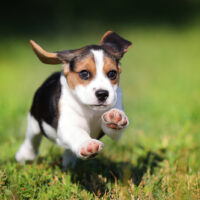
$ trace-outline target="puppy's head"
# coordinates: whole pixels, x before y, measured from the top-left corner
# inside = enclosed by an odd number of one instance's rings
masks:
[[[91,45],[75,50],[59,51],[55,53],[49,53],[44,50],[37,44],[33,41],[30,41],[32,47],[34,51],[39,58],[43,63],[50,64],[58,64],[63,63],[63,73],[67,81],[69,87],[73,94],[79,102],[89,107],[94,110],[105,110],[111,107],[116,103],[117,97],[117,90],[119,82],[119,77],[121,70],[119,63],[119,61],[131,45],[131,42],[124,39],[112,31],[109,31],[105,33],[100,42],[100,45]]]

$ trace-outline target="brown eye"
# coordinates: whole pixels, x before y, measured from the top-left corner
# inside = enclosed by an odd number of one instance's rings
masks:
[[[117,71],[113,70],[112,70],[108,72],[107,75],[110,80],[112,80],[116,79],[117,75]]]
[[[91,76],[91,73],[90,72],[86,70],[81,70],[83,71],[79,72],[79,77],[84,80],[88,80]]]

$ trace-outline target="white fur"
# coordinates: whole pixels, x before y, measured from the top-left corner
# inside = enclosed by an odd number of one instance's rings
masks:
[[[92,109],[97,110],[104,110],[109,108],[115,105],[117,98],[117,94],[116,92],[117,88],[117,84],[113,85],[110,80],[106,76],[103,71],[104,61],[104,55],[102,50],[91,50],[92,54],[93,54],[96,66],[96,75],[93,79],[87,86],[81,85],[76,86],[76,87],[73,93],[81,103],[86,105]],[[103,106],[93,106],[98,104],[98,100],[95,94],[96,90],[107,90],[109,93],[109,95]]]
[[[42,127],[44,131],[48,138],[54,141],[56,140],[57,135],[56,130],[44,121],[42,121]]]
[[[65,152],[63,158],[63,164],[66,168],[70,163],[71,160],[74,165],[75,157],[84,158],[80,153],[81,147],[93,138],[97,138],[101,130],[102,129],[107,135],[113,139],[118,139],[121,135],[123,130],[117,130],[106,127],[106,126],[101,117],[103,113],[113,108],[117,108],[122,110],[122,99],[121,90],[116,83],[116,85],[111,84],[111,82],[106,76],[103,71],[104,59],[104,55],[102,50],[92,50],[92,51],[96,65],[96,75],[90,83],[86,86],[80,85],[76,86],[74,90],[69,89],[65,76],[61,75],[60,81],[61,85],[60,110],[60,115],[58,123],[57,131],[45,122],[42,122],[42,126],[47,136],[54,141],[60,146],[64,148]],[[28,120],[28,126],[25,140],[16,155],[17,161],[22,162],[26,160],[33,160],[37,154],[40,139],[40,129],[37,121],[33,117],[29,115]],[[109,94],[104,106],[100,107],[91,106],[98,104],[98,101],[95,92],[101,89],[108,90]],[[102,142],[95,140],[100,143]]]
[[[123,121],[125,117],[127,118],[127,122],[126,126],[125,126],[121,129],[120,130],[112,129],[106,126],[106,123],[103,118],[103,114],[101,118],[102,120],[102,122],[101,127],[104,133],[114,140],[119,140],[121,138],[122,134],[128,125],[129,123],[128,119],[125,114],[121,109],[118,109],[114,108],[114,109],[119,111],[120,112],[122,116],[122,120],[120,121]]]
[[[34,117],[29,114],[28,115],[28,119],[26,135],[24,142],[20,147],[15,157],[18,162],[23,163],[24,163],[25,160],[34,160],[38,153],[38,150],[42,135],[40,133],[40,129],[39,125],[37,121]]]

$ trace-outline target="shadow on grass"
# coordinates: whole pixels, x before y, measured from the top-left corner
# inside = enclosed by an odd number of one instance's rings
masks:
[[[129,184],[130,179],[137,187],[140,183],[145,173],[148,171],[152,174],[154,173],[154,169],[159,165],[159,162],[163,161],[165,156],[164,157],[166,149],[162,149],[157,152],[150,151],[145,154],[147,155],[139,156],[136,161],[137,165],[134,165],[130,162],[118,162],[114,161],[102,154],[97,157],[93,159],[85,160],[78,160],[74,169],[67,169],[71,176],[71,182],[77,184],[84,189],[91,193],[96,195],[100,197],[104,195],[105,193],[109,191],[108,184],[106,183],[117,183],[118,181],[124,185]],[[45,163],[47,168],[52,168],[61,167],[62,159],[60,156],[60,152],[57,153],[59,154],[49,161],[49,164],[45,157],[38,157],[36,165],[40,164]],[[13,163],[17,163],[13,158],[12,161]],[[24,166],[18,165],[19,168],[23,168]]]
[[[153,175],[155,167],[158,167],[159,163],[164,160],[166,150],[162,149],[157,152],[153,152],[151,151],[147,152],[145,156],[139,156],[136,161],[137,165],[134,165],[130,162],[118,162],[114,161],[107,157],[102,154],[94,159],[84,160],[78,160],[74,169],[68,169],[71,176],[71,182],[80,185],[84,189],[100,197],[104,195],[105,193],[109,191],[108,184],[109,182],[114,183],[119,182],[125,185],[130,183],[127,181],[131,180],[137,187],[140,183],[145,173],[148,171]],[[38,157],[36,165],[40,164],[45,163],[48,168],[54,168],[59,166],[61,168],[62,159],[59,152],[58,155],[52,160],[48,163],[45,157]],[[17,163],[13,158],[10,162]],[[24,166],[18,165],[19,168],[22,168]]]
[[[149,168],[151,175],[154,171],[154,168],[158,166],[158,163],[162,161],[164,158],[161,153],[164,153],[165,149],[160,153],[148,152],[145,157],[139,157],[137,160],[137,165],[135,166],[129,162],[115,162],[104,156],[94,159],[83,161],[79,160],[74,170],[70,170],[72,176],[71,180],[73,183],[77,183],[81,186],[88,191],[97,195],[103,196],[108,190],[107,186],[107,182],[113,182],[119,181],[124,184],[128,184],[128,180],[132,179],[133,183],[138,186],[141,181],[143,176]]]

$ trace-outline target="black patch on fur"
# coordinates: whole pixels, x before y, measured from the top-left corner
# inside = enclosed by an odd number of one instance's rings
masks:
[[[65,62],[69,63],[70,67],[70,71],[74,71],[75,64],[78,60],[82,59],[88,55],[89,53],[90,55],[90,50],[104,50],[101,46],[97,45],[90,45],[83,47],[79,49],[71,50],[58,51],[56,52],[58,57],[61,61],[65,63]]]
[[[69,64],[70,68],[70,71],[73,72],[74,70],[74,65],[75,61],[73,60],[71,60]]]
[[[102,50],[103,49],[102,46],[96,45],[89,45],[85,47],[89,50],[93,49],[94,50]]]
[[[104,49],[112,55],[118,59],[121,59],[124,54],[132,44],[130,41],[126,40],[114,32],[109,33],[111,34],[106,35],[102,42],[102,45],[103,49]]]
[[[58,124],[59,112],[58,105],[61,94],[61,87],[60,80],[61,72],[57,72],[53,74],[39,87],[39,88],[36,92],[33,101],[32,106],[30,111],[31,113],[39,123],[42,132],[45,134],[45,133],[42,127],[42,121],[44,121],[51,126],[56,129]]]
[[[103,50],[106,56],[111,57],[109,58],[113,59],[116,63],[118,67],[119,59],[114,56],[107,51],[107,49],[101,46],[97,45],[89,45],[82,48],[75,50],[69,50],[57,52],[60,59],[66,61],[64,62],[69,62],[70,70],[72,72],[73,72],[77,61],[82,59],[87,56],[87,55],[91,53],[90,51],[93,50]],[[80,53],[77,53],[78,52]]]
[[[97,138],[98,141],[100,139],[106,134],[101,130]]]

